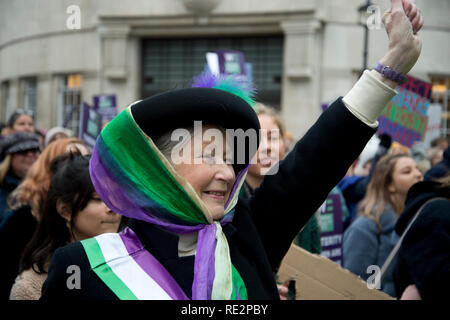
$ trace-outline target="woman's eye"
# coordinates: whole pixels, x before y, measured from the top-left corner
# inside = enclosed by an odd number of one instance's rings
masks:
[[[95,194],[91,196],[91,200],[98,201],[102,201],[100,197],[96,194]]]
[[[215,157],[214,157],[210,154],[204,154],[202,157],[205,163],[210,164],[216,163],[215,162]]]
[[[224,163],[228,164],[232,164],[233,159],[229,157],[224,157],[223,162],[224,160]]]

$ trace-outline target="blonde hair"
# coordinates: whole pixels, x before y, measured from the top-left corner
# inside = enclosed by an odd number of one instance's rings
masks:
[[[12,157],[9,153],[0,164],[0,185],[4,185],[3,184],[4,179],[11,167],[11,161]]]
[[[434,180],[441,184],[442,187],[450,187],[450,172],[448,173],[444,176],[440,178]]]
[[[80,144],[84,145],[86,144],[77,138],[63,138],[51,142],[43,151],[37,160],[33,164],[29,170],[25,178],[22,182],[11,194],[8,198],[8,203],[10,207],[14,209],[25,204],[29,204],[31,207],[33,215],[39,220],[41,212],[42,206],[45,202],[52,174],[50,168],[51,161],[55,158],[65,153],[69,144]]]
[[[381,231],[381,227],[379,220],[385,208],[386,204],[390,204],[396,213],[400,214],[404,207],[404,203],[396,203],[392,198],[388,188],[393,180],[393,174],[396,163],[401,158],[407,157],[412,158],[406,154],[396,154],[392,155],[390,154],[384,156],[377,162],[375,167],[364,197],[361,201],[358,207],[358,212],[360,216],[365,216],[375,222],[379,233]]]
[[[261,115],[267,115],[271,117],[274,121],[278,127],[280,131],[280,136],[284,138],[286,132],[284,124],[278,111],[274,108],[264,104],[260,103],[255,103],[254,108],[258,116]]]

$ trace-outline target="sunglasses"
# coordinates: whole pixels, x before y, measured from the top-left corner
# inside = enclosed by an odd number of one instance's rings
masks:
[[[14,113],[17,114],[21,115],[24,114],[32,116],[34,115],[32,110],[20,109],[16,109]]]

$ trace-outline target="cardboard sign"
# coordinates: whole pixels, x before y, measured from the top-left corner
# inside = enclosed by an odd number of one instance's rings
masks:
[[[431,84],[407,75],[408,80],[405,84],[399,85],[396,89],[398,93],[388,104],[383,110],[381,115],[378,119],[379,123],[379,134],[387,133],[391,136],[393,140],[407,147],[411,147],[417,141],[423,141],[427,130],[427,125],[428,119],[427,112],[430,104],[431,88]]]
[[[367,285],[362,279],[325,257],[315,254],[313,254],[293,244],[284,258],[278,273],[278,280],[282,282],[289,280],[295,280],[295,284],[296,300],[395,300],[383,292],[376,289],[369,289]]]
[[[326,200],[319,210],[320,214],[319,217],[319,221],[321,232],[321,248],[322,246],[321,254],[342,266],[343,264],[343,251],[342,247],[343,239],[343,229],[342,206],[341,200],[339,194],[329,194]]]
[[[85,142],[91,149],[95,146],[96,139],[100,132],[102,128],[102,116],[93,108],[87,103],[83,102],[82,107],[80,118],[80,123],[79,138]]]

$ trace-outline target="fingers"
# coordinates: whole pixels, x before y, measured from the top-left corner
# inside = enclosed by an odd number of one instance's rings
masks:
[[[423,24],[423,17],[420,11],[416,5],[409,0],[403,0],[403,6],[406,14],[411,23],[413,31],[414,35],[415,34],[422,28]]]
[[[411,9],[405,12],[406,14],[410,20],[411,21],[417,16],[418,12],[418,8],[415,6],[417,5],[411,4]]]
[[[278,285],[277,283],[278,292],[280,296],[280,299],[283,300],[287,300],[288,288],[284,285]]]
[[[408,15],[410,11],[411,11],[413,7],[413,3],[409,0],[403,0],[403,9],[407,15]]]
[[[411,23],[412,25],[414,35],[415,34],[422,28],[424,20],[423,21],[423,16],[420,14],[418,14]]]
[[[403,10],[403,1],[401,0],[391,0],[391,7],[390,11],[394,11]]]

